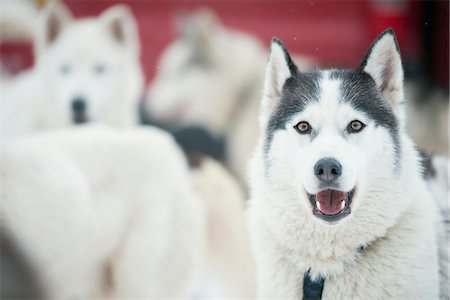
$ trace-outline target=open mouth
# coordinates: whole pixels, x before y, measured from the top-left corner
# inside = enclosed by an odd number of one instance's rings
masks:
[[[309,199],[313,207],[313,214],[317,217],[323,220],[330,222],[335,222],[351,214],[351,209],[350,205],[352,202],[353,195],[354,193],[354,189],[348,192],[330,189],[326,189],[316,194],[308,194]]]

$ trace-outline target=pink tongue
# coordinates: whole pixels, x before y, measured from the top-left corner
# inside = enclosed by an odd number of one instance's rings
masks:
[[[339,213],[341,210],[341,202],[347,198],[347,193],[340,191],[333,190],[329,189],[317,193],[316,197],[316,201],[320,201],[320,210],[323,214],[332,215]]]

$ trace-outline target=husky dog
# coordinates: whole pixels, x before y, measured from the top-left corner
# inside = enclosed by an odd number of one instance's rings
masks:
[[[122,298],[131,297],[160,299],[165,298],[188,298],[197,275],[204,246],[204,217],[203,206],[195,195],[191,186],[186,162],[180,149],[169,135],[157,129],[148,128],[113,130],[96,126],[84,126],[71,129],[58,130],[29,137],[11,140],[2,145],[3,153],[1,168],[1,193],[2,205],[0,213],[1,228],[26,259],[37,279],[45,298],[60,299]],[[2,285],[9,279],[2,277]]]
[[[35,52],[35,66],[29,71],[17,77],[2,82],[2,130],[6,137],[35,131],[40,129],[69,126],[90,121],[97,121],[117,126],[127,126],[137,123],[137,109],[143,83],[143,76],[139,60],[140,48],[135,21],[131,12],[127,7],[119,5],[111,7],[96,18],[88,18],[75,21],[68,10],[59,2],[51,2],[38,17],[34,44]]]
[[[258,40],[247,34],[225,28],[211,11],[202,8],[179,21],[180,34],[167,48],[163,53],[158,64],[158,72],[147,93],[145,104],[145,110],[149,118],[155,123],[179,128],[192,126],[205,128],[216,138],[224,138],[226,163],[231,170],[242,180],[246,179],[245,173],[247,162],[256,143],[258,131],[257,124],[257,116],[263,81],[263,70],[266,60],[266,50]],[[307,64],[304,59],[301,64]]]
[[[251,166],[251,196],[249,212],[249,224],[257,265],[258,293],[261,298],[312,299],[439,299],[438,231],[435,224],[439,221],[438,206],[422,176],[419,156],[405,132],[403,81],[403,71],[398,45],[393,31],[389,28],[377,38],[357,70],[331,70],[306,73],[297,68],[284,45],[276,38],[272,41],[259,119],[261,133]]]

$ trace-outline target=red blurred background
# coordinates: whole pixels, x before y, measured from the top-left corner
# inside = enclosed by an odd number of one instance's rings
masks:
[[[449,88],[449,1],[443,1],[267,1],[137,1],[95,0],[91,1],[65,0],[76,17],[95,16],[109,6],[119,3],[129,4],[137,19],[142,46],[142,55],[141,59],[147,82],[151,80],[157,69],[157,59],[167,44],[176,36],[175,15],[187,12],[200,7],[208,7],[214,10],[225,26],[251,33],[260,39],[267,46],[273,36],[279,36],[291,51],[314,57],[323,67],[356,67],[372,40],[387,27],[392,27],[396,32],[400,45],[407,75],[423,78],[430,83]],[[15,73],[32,65],[32,52],[29,45],[19,44],[2,44],[0,48],[0,53],[7,69]]]

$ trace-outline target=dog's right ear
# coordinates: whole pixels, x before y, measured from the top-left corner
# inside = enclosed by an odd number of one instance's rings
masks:
[[[140,43],[138,33],[138,27],[135,20],[133,13],[129,7],[122,4],[118,4],[110,7],[101,13],[99,17],[100,21],[103,23],[104,27],[114,40],[118,43],[130,49],[135,53],[140,54]]]
[[[274,108],[281,97],[283,88],[286,80],[295,75],[298,71],[297,67],[292,60],[285,46],[277,37],[272,39],[269,57],[266,69],[264,86],[263,97],[259,121],[261,126],[264,126],[267,122]]]
[[[39,20],[35,43],[35,53],[37,57],[45,51],[60,35],[66,26],[73,20],[73,16],[68,9],[62,2],[58,1],[51,1],[43,10],[39,16]]]
[[[197,51],[202,54],[207,53],[211,47],[211,40],[220,29],[221,25],[219,20],[212,10],[205,8],[201,8],[187,15],[178,15],[175,21],[178,33],[183,39],[192,43]]]

